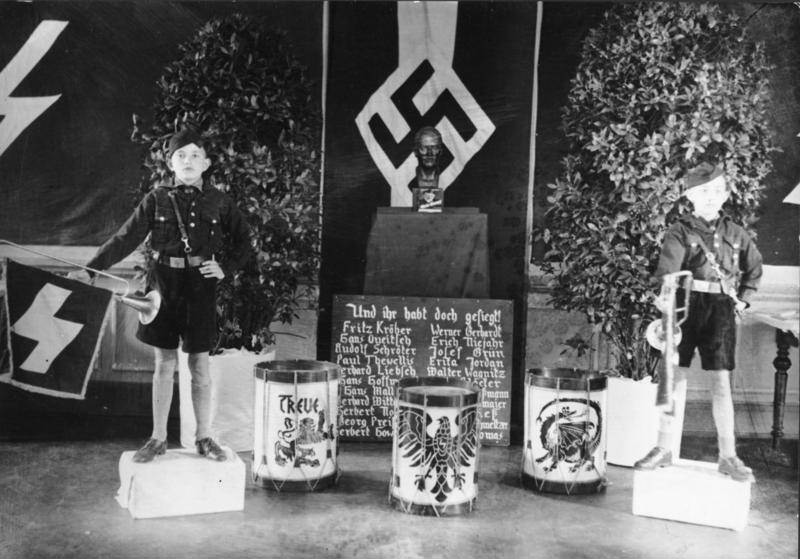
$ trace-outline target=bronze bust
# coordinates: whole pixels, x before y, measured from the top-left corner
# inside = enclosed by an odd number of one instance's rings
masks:
[[[420,212],[441,213],[443,204],[443,190],[438,187],[438,183],[440,174],[439,165],[443,147],[442,135],[433,127],[427,126],[419,129],[414,138],[415,142],[414,153],[418,162],[415,179],[412,184],[413,209]]]
[[[443,147],[442,136],[436,128],[430,126],[426,126],[419,129],[415,135],[415,145],[414,152],[418,162],[416,173],[416,188],[438,188],[439,172],[439,162]]]

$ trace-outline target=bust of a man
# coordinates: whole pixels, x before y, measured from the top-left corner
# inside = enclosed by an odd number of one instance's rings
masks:
[[[419,129],[415,135],[415,144],[414,153],[418,161],[418,165],[416,171],[416,188],[438,188],[439,170],[439,162],[443,147],[442,137],[436,128],[430,126],[426,126]]]

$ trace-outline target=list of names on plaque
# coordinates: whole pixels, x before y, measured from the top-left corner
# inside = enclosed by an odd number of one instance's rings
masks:
[[[349,439],[383,440],[391,438],[395,385],[400,378],[411,376],[431,376],[466,380],[482,388],[482,401],[479,411],[482,441],[494,444],[508,444],[509,438],[512,325],[512,301],[498,300],[449,299],[346,295],[338,295],[334,297],[331,359],[342,368],[342,390],[340,436]]]

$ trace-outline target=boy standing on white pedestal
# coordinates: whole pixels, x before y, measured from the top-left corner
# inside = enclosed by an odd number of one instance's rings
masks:
[[[211,164],[204,147],[205,143],[199,132],[186,128],[172,135],[165,155],[174,177],[170,184],[158,186],[149,192],[129,218],[86,265],[91,268],[105,270],[132,252],[150,233],[152,248],[156,251],[154,268],[149,276],[147,289],[160,291],[162,305],[155,319],[149,324],[140,324],[136,337],[155,348],[155,366],[152,390],[153,431],[151,437],[133,456],[134,462],[148,462],[167,451],[167,422],[172,397],[179,341],[188,356],[193,407],[197,420],[196,447],[199,454],[218,461],[226,460],[225,452],[211,437],[211,379],[209,369],[209,351],[214,347],[216,336],[216,285],[226,275],[215,258],[223,248],[223,236],[230,237],[230,274],[250,259],[249,228],[241,212],[229,196],[210,185],[203,185],[203,174]],[[84,270],[70,273],[72,278],[89,280],[89,274]]]
[[[684,428],[675,418],[683,416],[686,391],[686,372],[691,363],[695,349],[700,353],[702,369],[712,376],[712,411],[719,447],[718,471],[738,481],[754,481],[752,471],[735,455],[734,412],[731,390],[731,371],[735,368],[736,319],[749,305],[748,301],[758,287],[762,272],[762,257],[749,234],[720,211],[731,194],[721,167],[703,163],[688,171],[684,179],[686,189],[684,194],[694,207],[692,214],[681,218],[666,232],[655,276],[659,281],[663,275],[689,269],[693,277],[687,318],[682,327],[682,339],[678,346],[679,364],[675,371],[674,411],[662,411],[657,445],[643,458],[634,464],[635,469],[651,469],[671,465],[676,458],[669,449],[676,430]],[[662,294],[655,304],[661,308],[665,306]]]

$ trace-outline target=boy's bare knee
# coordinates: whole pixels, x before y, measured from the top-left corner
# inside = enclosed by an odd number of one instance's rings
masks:
[[[155,359],[156,363],[173,363],[177,364],[177,349],[166,349],[154,347]]]
[[[712,395],[729,395],[731,392],[730,371],[722,369],[724,370],[719,370],[711,371],[712,377]]]
[[[155,367],[154,374],[159,377],[172,377],[178,365],[177,350],[173,350],[158,348],[154,348],[155,352]]]
[[[188,365],[191,375],[191,381],[192,385],[205,386],[210,385],[209,356],[208,352],[203,352],[201,353],[192,353],[188,355]]]
[[[197,353],[188,353],[187,359],[189,366],[201,366],[208,363],[209,356],[209,352],[201,352]]]

